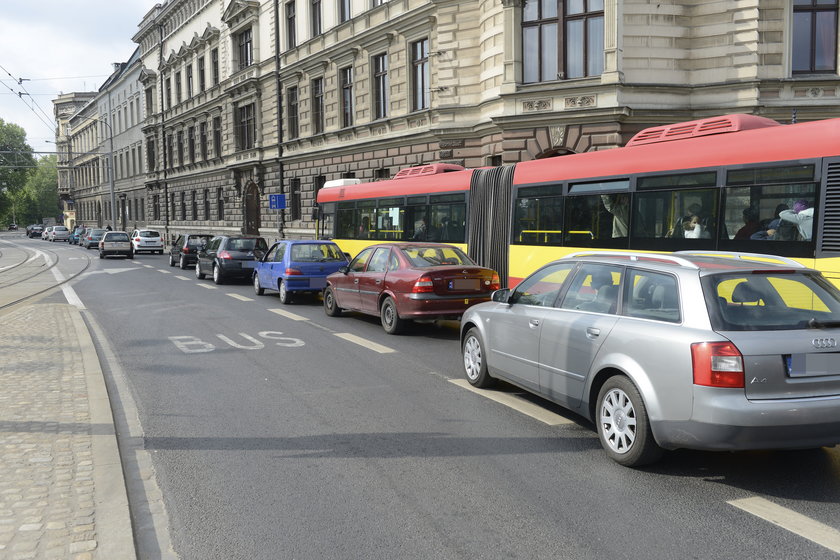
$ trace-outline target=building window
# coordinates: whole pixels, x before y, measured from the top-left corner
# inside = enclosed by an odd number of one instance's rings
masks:
[[[299,134],[298,92],[298,87],[290,87],[287,91],[287,127],[288,139],[293,139],[298,138]]]
[[[176,104],[181,102],[182,98],[182,90],[181,71],[175,73],[175,100]]]
[[[294,0],[286,3],[285,7],[286,19],[286,32],[288,49],[296,48],[296,9]]]
[[[202,122],[199,126],[199,133],[200,137],[199,142],[200,155],[202,160],[205,161],[208,159],[207,128],[207,122]]]
[[[175,220],[176,212],[176,195],[175,193],[171,193],[170,198],[170,213],[171,219]]]
[[[149,114],[154,112],[154,88],[147,88],[145,91],[145,99],[146,109]]]
[[[180,194],[180,218],[183,222],[187,219],[186,206],[186,194],[183,190]]]
[[[147,141],[147,168],[151,171],[157,170],[156,161],[155,141],[151,137]]]
[[[794,0],[792,49],[792,69],[794,74],[834,73],[836,69],[837,46],[838,34],[837,28],[838,12],[838,0]]]
[[[166,105],[167,109],[171,108],[172,104],[172,93],[171,78],[167,77],[165,80],[165,93]]]
[[[223,189],[218,187],[217,192],[217,220],[221,221],[224,220],[224,204]]]
[[[190,163],[195,163],[196,146],[195,139],[195,127],[189,127],[187,132],[188,138],[187,137],[188,147],[188,152]]]
[[[141,221],[145,221],[145,200],[144,198],[140,198],[139,205],[139,218]]]
[[[321,0],[311,0],[311,15],[310,13],[312,37],[316,37],[322,33],[322,23]]]
[[[299,178],[294,178],[290,180],[290,201],[289,205],[290,211],[290,220],[300,220],[302,215],[301,194],[301,182]]]
[[[374,8],[378,6],[380,6],[386,3],[388,1],[386,0],[372,0],[371,4]]]
[[[353,125],[353,73],[353,67],[348,67],[340,69],[341,101],[342,123],[342,127],[349,127]]]
[[[311,81],[312,125],[314,135],[315,134],[319,134],[324,132],[324,99],[323,78],[317,78]]]
[[[209,189],[204,189],[204,220],[210,220],[211,207],[210,202],[210,193]]]
[[[191,216],[192,220],[198,220],[197,196],[196,191],[191,191],[191,212],[192,212]]]
[[[193,67],[191,63],[186,68],[186,90],[187,100],[193,96]]]
[[[379,168],[374,171],[374,179],[377,181],[390,179],[390,168]]]
[[[211,50],[211,66],[212,82],[213,86],[219,85],[220,81],[220,75],[219,52],[217,48]]]
[[[213,135],[214,157],[219,158],[222,154],[222,128],[221,117],[213,117]]]
[[[373,85],[374,119],[380,119],[387,117],[388,91],[389,87],[388,82],[388,56],[384,53],[373,57],[372,61],[373,77]]]
[[[185,162],[184,159],[184,140],[183,131],[179,131],[177,134],[177,150],[178,160],[179,166],[183,166]]]
[[[153,221],[160,221],[160,195],[153,195],[153,200],[152,204],[153,204],[152,211]]]
[[[197,59],[198,71],[198,82],[199,92],[205,91],[206,87],[205,57],[203,56]]]
[[[174,142],[173,138],[171,134],[166,136],[167,152],[168,160],[166,168],[174,168]]]
[[[348,21],[351,17],[351,11],[350,0],[339,0],[339,22],[342,23]]]
[[[237,108],[237,148],[241,150],[254,148],[255,144],[256,127],[255,114],[255,105],[252,103],[247,105]]]
[[[424,39],[411,44],[412,80],[412,111],[428,109],[430,105],[430,79],[429,56],[429,39]]]
[[[249,66],[253,63],[253,54],[252,31],[250,28],[238,33],[238,53],[239,71]]]
[[[525,0],[523,10],[522,37],[523,45],[523,82],[532,83],[599,75],[604,71],[604,0]]]

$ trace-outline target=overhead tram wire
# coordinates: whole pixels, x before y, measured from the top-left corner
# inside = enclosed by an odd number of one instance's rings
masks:
[[[27,95],[30,99],[33,106],[37,108],[46,119],[46,120],[36,113],[32,106],[27,105],[52,132],[55,126],[52,121],[53,117],[47,114],[43,109],[26,89],[23,85],[23,78],[16,78],[4,67],[0,64],[0,70],[4,71],[11,79],[16,81],[22,92],[16,92],[21,101],[23,98],[23,94]],[[8,87],[8,84],[3,84]]]

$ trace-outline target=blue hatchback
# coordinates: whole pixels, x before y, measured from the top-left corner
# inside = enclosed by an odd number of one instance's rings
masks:
[[[326,284],[326,277],[349,263],[346,257],[334,242],[311,240],[283,240],[274,244],[260,261],[256,262],[253,278],[254,290],[257,295],[263,295],[266,289],[278,291],[282,304],[290,303],[293,293],[317,293],[322,291]]]

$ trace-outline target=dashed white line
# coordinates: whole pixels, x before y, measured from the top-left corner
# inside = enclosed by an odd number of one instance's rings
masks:
[[[484,397],[504,405],[530,417],[549,425],[561,425],[574,424],[574,421],[549,411],[541,407],[515,395],[498,391],[488,390],[475,388],[464,379],[450,379],[451,383],[480,395]]]
[[[752,497],[728,501],[727,503],[791,532],[801,536],[834,552],[840,553],[840,531],[817,521],[760,497]]]
[[[301,316],[285,310],[277,308],[271,308],[267,310],[279,315],[292,320],[297,321],[307,321],[310,320],[306,317]]]
[[[155,268],[154,266],[146,264],[141,265],[146,268]]]
[[[167,270],[162,269],[158,269],[158,271],[164,274],[171,274],[171,272]]]
[[[396,350],[376,343],[355,335],[348,333],[333,333],[338,337],[374,351],[380,353],[394,353]]]
[[[239,294],[233,293],[227,293],[226,295],[235,299],[242,301],[254,301],[253,299]]]
[[[178,275],[177,275],[174,277],[180,280],[188,281],[192,280],[191,278]]]
[[[213,290],[217,289],[216,287],[208,284],[201,283],[197,283],[197,285],[203,288]]]

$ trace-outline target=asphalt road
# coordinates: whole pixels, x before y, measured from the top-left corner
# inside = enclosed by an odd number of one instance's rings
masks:
[[[72,287],[106,335],[100,347],[112,349],[128,382],[167,509],[173,546],[182,559],[282,559],[641,558],[836,558],[840,548],[840,448],[798,452],[704,453],[678,450],[650,469],[630,470],[607,459],[590,424],[539,399],[518,399],[525,412],[471,391],[456,382],[461,379],[457,333],[453,323],[418,325],[405,336],[386,336],[376,320],[355,316],[326,318],[318,300],[283,306],[275,295],[256,296],[248,283],[219,286],[167,265],[166,256],[143,255],[130,262],[120,259],[96,260]],[[69,257],[81,248],[49,248]]]

